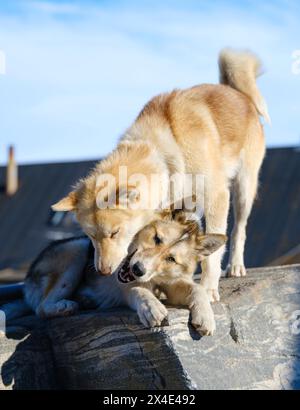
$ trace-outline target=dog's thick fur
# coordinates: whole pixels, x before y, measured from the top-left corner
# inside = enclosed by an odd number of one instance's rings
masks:
[[[168,303],[178,305],[185,305],[190,308],[193,326],[203,335],[213,334],[215,327],[214,316],[205,289],[200,285],[193,282],[193,274],[197,267],[197,263],[224,244],[226,238],[222,235],[204,235],[196,222],[187,221],[183,216],[176,215],[176,220],[164,212],[163,219],[153,222],[141,230],[136,236],[129,249],[129,255],[123,262],[123,266],[126,270],[125,275],[130,275],[131,281],[122,283],[122,271],[110,276],[101,276],[92,268],[90,246],[90,240],[86,237],[76,238],[64,241],[59,241],[46,248],[32,265],[25,281],[24,295],[27,304],[41,317],[52,317],[69,315],[75,312],[79,307],[105,309],[126,304],[136,311],[142,323],[147,326],[159,326],[167,316],[167,308],[156,298],[155,293],[165,294]]]
[[[135,173],[142,173],[147,176],[158,172],[161,177],[158,188],[167,193],[167,181],[169,176],[175,173],[201,174],[205,177],[204,206],[207,233],[226,234],[230,195],[230,190],[232,186],[235,221],[232,237],[230,256],[229,275],[243,277],[246,273],[243,254],[246,236],[246,225],[257,190],[258,174],[265,152],[264,134],[259,115],[269,121],[266,104],[256,85],[256,78],[260,73],[260,63],[256,56],[249,52],[236,52],[232,50],[223,50],[219,56],[220,85],[205,84],[184,90],[178,90],[155,97],[144,107],[134,123],[127,131],[115,150],[107,158],[100,162],[87,178],[79,182],[75,190],[52,207],[60,211],[75,211],[78,219],[84,231],[91,239],[95,248],[95,266],[105,274],[110,274],[116,270],[126,255],[128,246],[135,234],[154,218],[154,210],[107,209],[99,209],[96,205],[96,199],[99,189],[97,178],[104,173],[113,174],[117,179],[120,165],[128,167],[128,176]],[[218,284],[221,273],[221,263],[224,247],[205,260],[202,266],[203,275],[202,284],[207,290],[211,300],[219,300]],[[123,188],[118,181],[118,190]]]

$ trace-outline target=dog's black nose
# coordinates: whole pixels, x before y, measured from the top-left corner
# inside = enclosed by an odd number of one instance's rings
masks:
[[[139,262],[137,262],[133,265],[132,270],[134,274],[135,275],[139,277],[143,276],[144,274],[143,267],[141,263]]]

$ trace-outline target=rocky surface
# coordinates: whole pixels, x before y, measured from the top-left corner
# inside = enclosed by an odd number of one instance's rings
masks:
[[[87,312],[70,318],[41,321],[31,315],[8,323],[5,335],[0,333],[0,364],[1,368],[0,389],[143,389],[300,389],[300,265],[286,267],[251,269],[246,278],[222,279],[221,284],[221,294],[222,302],[214,305],[218,332],[212,337],[199,337],[188,324],[189,314],[185,309],[169,308],[169,325],[158,329],[149,330],[140,325],[135,313],[125,309],[106,312]]]

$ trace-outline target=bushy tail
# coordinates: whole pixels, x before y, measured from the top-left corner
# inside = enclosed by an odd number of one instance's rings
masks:
[[[249,51],[238,51],[230,49],[224,49],[220,52],[219,61],[220,83],[227,85],[241,92],[249,97],[253,102],[259,114],[271,125],[271,121],[268,112],[267,105],[258,88],[256,82],[257,77],[262,74],[262,64],[258,57],[253,53]]]

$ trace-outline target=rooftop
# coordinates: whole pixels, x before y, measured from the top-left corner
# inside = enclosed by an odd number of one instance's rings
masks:
[[[67,194],[78,179],[85,176],[94,165],[96,161],[23,165],[19,166],[19,176],[20,184],[17,193],[11,197],[6,197],[4,188],[6,167],[0,167],[0,241],[1,245],[0,258],[0,270],[11,268],[17,269],[27,266],[35,257],[51,240],[73,235],[80,232],[80,228],[75,222],[71,214],[65,215],[53,215],[50,206],[62,197]],[[245,259],[246,267],[266,266],[289,252],[300,244],[300,220],[299,216],[300,202],[300,150],[292,148],[267,149],[267,154],[262,167],[259,192],[248,225]],[[232,227],[232,217],[229,223]]]

